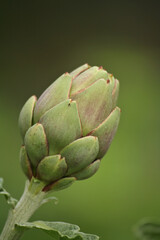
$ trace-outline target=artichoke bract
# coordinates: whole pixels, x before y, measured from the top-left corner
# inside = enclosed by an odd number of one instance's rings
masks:
[[[91,177],[98,169],[100,165],[101,159],[106,153],[115,134],[119,123],[120,114],[120,110],[116,105],[119,89],[119,81],[101,67],[90,67],[87,63],[80,67],[70,73],[66,73],[61,76],[47,88],[38,100],[35,96],[30,97],[21,110],[19,118],[19,126],[21,135],[23,140],[23,144],[20,151],[20,159],[22,170],[30,180],[33,176],[46,184],[44,191],[52,190],[60,190],[69,186],[76,180],[82,180]]]

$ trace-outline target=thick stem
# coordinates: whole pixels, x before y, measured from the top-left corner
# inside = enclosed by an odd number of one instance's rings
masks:
[[[23,232],[16,228],[16,224],[23,223],[27,221],[32,215],[40,206],[45,195],[45,192],[42,192],[43,186],[44,188],[44,183],[36,180],[32,178],[31,182],[27,181],[26,184],[24,192],[21,198],[14,209],[10,210],[6,223],[0,237],[0,240],[18,240],[21,236]]]

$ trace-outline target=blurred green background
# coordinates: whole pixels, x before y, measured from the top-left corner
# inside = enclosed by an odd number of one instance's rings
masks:
[[[25,178],[20,168],[18,156],[21,143],[17,122],[20,110],[26,100],[33,94],[38,96],[60,75],[64,72],[69,71],[87,62],[91,65],[101,65],[109,72],[114,74],[120,81],[121,87],[118,105],[122,110],[120,125],[115,138],[107,154],[104,158],[97,174],[90,179],[76,183],[71,187],[54,195],[59,198],[59,204],[48,203],[40,208],[33,216],[32,220],[40,219],[54,221],[65,221],[79,225],[82,231],[96,234],[105,240],[134,240],[133,227],[141,218],[152,216],[160,216],[160,145],[160,110],[159,106],[160,98],[159,92],[160,86],[160,30],[160,16],[159,11],[160,5],[159,1],[115,1],[53,1],[49,0],[43,1],[32,1],[2,1],[0,12],[1,35],[0,98],[0,145],[1,153],[0,176],[5,179],[5,187],[11,192],[14,197],[20,197],[23,190]],[[52,238],[38,231],[27,231],[21,240],[34,239],[44,240]],[[8,206],[1,196],[0,201],[0,231],[7,216]]]

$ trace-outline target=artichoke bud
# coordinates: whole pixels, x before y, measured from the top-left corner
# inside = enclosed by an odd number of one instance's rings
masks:
[[[48,87],[38,100],[33,96],[27,101],[20,112],[19,121],[20,132],[23,140],[23,145],[20,152],[20,160],[22,169],[27,178],[31,179],[32,175],[46,184],[44,191],[54,190],[55,191],[63,189],[71,185],[76,180],[82,180],[91,177],[98,169],[100,165],[101,159],[106,153],[117,130],[120,117],[120,110],[116,105],[119,89],[119,81],[101,67],[91,67],[86,63],[70,73],[66,73],[61,76]]]

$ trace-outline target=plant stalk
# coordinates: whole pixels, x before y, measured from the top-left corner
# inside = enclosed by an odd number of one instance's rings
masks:
[[[16,228],[16,224],[23,223],[27,221],[32,215],[40,206],[44,197],[47,194],[44,192],[42,192],[43,186],[44,188],[44,183],[36,180],[34,178],[30,181],[32,182],[27,181],[26,184],[23,195],[22,196],[14,209],[11,209],[9,212],[8,218],[6,222],[2,232],[0,236],[0,240],[16,240],[20,239],[20,238],[23,233],[24,232],[17,227]]]

